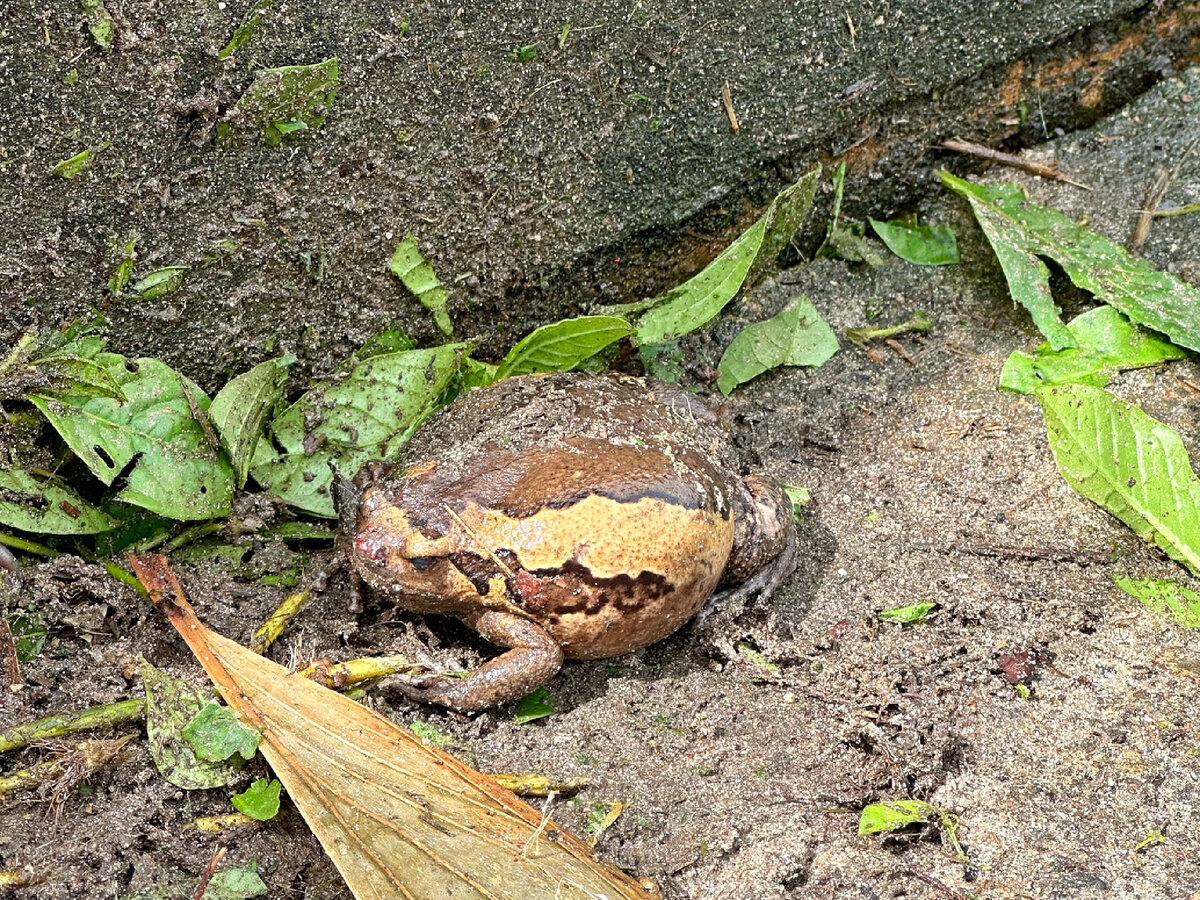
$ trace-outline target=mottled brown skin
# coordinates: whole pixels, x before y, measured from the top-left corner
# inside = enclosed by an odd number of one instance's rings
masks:
[[[718,587],[769,592],[791,568],[793,533],[790,502],[777,484],[761,476],[736,477],[724,436],[711,411],[679,388],[620,376],[557,374],[514,378],[466,393],[427,425],[409,447],[404,470],[370,469],[358,477],[351,554],[353,568],[365,581],[411,611],[455,615],[490,640],[510,649],[463,679],[431,678],[397,685],[407,696],[468,712],[521,697],[551,678],[565,658],[596,658],[625,654],[666,637],[691,618]]]

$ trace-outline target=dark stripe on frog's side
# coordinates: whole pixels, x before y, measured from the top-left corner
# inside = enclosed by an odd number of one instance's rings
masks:
[[[591,616],[613,607],[622,613],[633,612],[649,602],[658,600],[675,589],[676,585],[660,573],[643,570],[636,577],[624,574],[608,578],[597,577],[580,563],[570,560],[556,569],[533,570],[529,574],[548,581],[543,588],[551,594],[571,594],[569,599],[565,596],[552,596],[546,610],[536,609],[538,604],[525,602],[513,585],[509,583],[509,599],[519,606],[528,607],[532,613],[548,616],[580,613]],[[462,551],[449,556],[449,561],[470,579],[480,593],[485,595],[489,578],[501,573],[493,558]],[[586,585],[597,592],[590,594],[575,594],[557,588],[550,580],[560,575]],[[513,572],[521,570],[514,554],[507,550],[498,550],[497,557]]]

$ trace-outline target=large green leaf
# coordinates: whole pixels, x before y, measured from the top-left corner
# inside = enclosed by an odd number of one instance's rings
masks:
[[[1127,576],[1115,576],[1113,580],[1117,586],[1155,612],[1167,615],[1185,628],[1200,628],[1200,593],[1168,580],[1156,579],[1132,579]]]
[[[641,344],[656,344],[670,341],[699,327],[717,315],[741,289],[751,274],[759,275],[790,240],[811,208],[820,172],[819,168],[808,173],[798,182],[779,194],[760,218],[700,273],[655,301],[655,306],[643,315],[637,325],[637,338]]]
[[[262,363],[229,381],[214,398],[209,409],[209,416],[231,460],[239,489],[244,487],[253,456],[267,418],[281,398],[293,357],[287,357]]]
[[[1017,350],[1009,355],[1001,372],[1000,388],[1030,394],[1040,388],[1058,384],[1081,383],[1103,387],[1117,371],[1147,367],[1188,356],[1186,351],[1134,325],[1114,307],[1102,306],[1084,313],[1072,320],[1067,326],[1076,341],[1076,346],[1056,351],[1046,342],[1031,355]]]
[[[140,669],[146,693],[146,727],[150,754],[161,775],[173,785],[189,790],[207,789],[224,786],[230,782],[237,770],[229,763],[203,760],[182,733],[188,724],[214,697],[211,688],[202,689],[184,680],[171,676],[142,660]]]
[[[26,471],[19,469],[0,469],[0,524],[36,534],[94,534],[114,528],[119,523],[103,511],[84,500],[63,484],[53,479],[39,481]]]
[[[318,515],[333,517],[335,512],[330,491],[332,461],[349,478],[368,460],[392,458],[418,425],[434,408],[457,372],[468,344],[458,343],[433,348],[381,354],[362,361],[344,376],[319,383],[271,422],[271,434],[282,453],[275,453],[262,441],[250,471],[256,481],[288,503]]]
[[[210,442],[201,424],[193,417],[192,402],[203,412],[209,408],[209,400],[195,384],[154,358],[141,358],[132,372],[123,357],[105,352],[95,357],[106,369],[127,399],[124,403],[111,398],[71,395],[30,397],[75,453],[104,484],[109,485],[133,461],[125,486],[116,498],[173,519],[194,520],[228,515],[232,498],[234,475],[228,462]]]
[[[632,333],[634,329],[625,319],[616,316],[596,315],[558,321],[538,328],[513,347],[499,365],[494,376],[495,380],[517,375],[539,372],[568,371],[612,343]]]
[[[1101,389],[1085,385],[1066,385],[1039,390],[1036,395],[1042,406],[1051,445],[1060,472],[1075,491],[1109,511],[1146,540],[1154,542],[1170,556],[1186,566],[1200,576],[1200,483],[1192,470],[1185,447],[1175,431]]]
[[[1200,351],[1200,290],[1156,269],[1106,238],[1057,211],[1029,201],[1016,184],[979,185],[939,171],[942,182],[968,199],[1005,273],[1012,296],[1030,311],[1036,324],[1055,350],[1075,346],[1075,339],[1059,318],[1059,309],[1051,297],[1048,268],[1041,258],[1052,258],[1077,286],[1094,294],[1097,299],[1114,306],[1134,322],[1164,333],[1177,345]]]
[[[805,296],[798,296],[788,303],[780,313],[768,320],[750,325],[737,335],[723,354],[719,366],[718,388],[727,395],[737,386],[777,366],[820,366],[839,350],[837,336]]]

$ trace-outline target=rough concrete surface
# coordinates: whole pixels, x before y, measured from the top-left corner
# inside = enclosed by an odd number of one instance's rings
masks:
[[[370,335],[398,322],[418,338],[434,337],[429,321],[384,266],[400,237],[414,231],[449,286],[459,330],[495,354],[531,326],[603,302],[633,300],[669,288],[716,250],[704,235],[727,241],[781,185],[821,156],[848,153],[880,194],[909,196],[927,147],[952,135],[1022,141],[1091,120],[1187,60],[1200,58],[1200,5],[1182,0],[1146,5],[1130,0],[953,3],[937,0],[829,6],[812,0],[719,7],[679,2],[431,4],[409,8],[375,3],[280,0],[232,59],[215,58],[252,6],[246,2],[110,4],[116,36],[110,53],[95,47],[79,6],[10,3],[0,35],[0,197],[8,214],[0,225],[0,300],[6,332],[103,308],[123,351],[153,351],[209,386],[279,350],[301,357],[297,375],[321,374]],[[213,137],[258,69],[318,61],[336,54],[342,68],[338,96],[324,128],[273,150],[249,139],[218,147]],[[180,289],[148,302],[109,297],[107,279],[135,238],[137,278],[168,264],[192,267]],[[67,181],[48,173],[55,164],[88,147],[103,147],[89,169]],[[735,134],[721,98],[726,84],[740,130]],[[513,52],[537,44],[536,56],[522,63]],[[697,233],[675,231],[686,219]]]
[[[502,710],[466,720],[379,695],[376,706],[406,724],[420,719],[456,738],[452,749],[481,769],[590,779],[576,798],[556,805],[555,818],[578,831],[595,803],[622,800],[626,810],[599,842],[599,853],[658,883],[669,898],[979,898],[1047,900],[1190,900],[1199,894],[1200,637],[1146,611],[1111,585],[1114,573],[1187,579],[1181,569],[1068,488],[1057,474],[1035,402],[995,390],[1006,354],[1039,343],[1025,312],[1013,307],[987,244],[957,197],[931,190],[919,209],[923,220],[953,223],[964,255],[960,266],[924,270],[894,261],[880,270],[825,259],[786,270],[684,345],[692,375],[702,375],[737,330],[806,292],[839,333],[868,320],[891,325],[921,309],[936,323],[931,334],[898,339],[911,363],[889,347],[867,354],[848,345],[819,371],[784,370],[764,376],[722,401],[742,463],[811,489],[800,568],[769,605],[687,629],[633,657],[568,665],[551,686],[556,714],[519,727]],[[0,807],[0,869],[36,864],[52,877],[22,894],[34,898],[118,897],[197,877],[220,840],[185,830],[194,817],[228,812],[227,791],[179,792],[156,775],[138,725],[128,725],[135,739],[119,763],[93,776],[89,793],[69,795],[56,816],[34,797]],[[0,581],[0,608],[35,602],[52,627],[46,652],[22,670],[27,684],[0,705],[0,726],[138,694],[137,653],[173,673],[198,678],[198,668],[161,619],[98,568],[68,557],[38,565],[24,557],[20,577]],[[1200,153],[1183,154],[1200,132],[1200,68],[1173,75],[1109,119],[1030,151],[1096,189],[1089,192],[993,170],[988,177],[1024,180],[1033,198],[1062,207],[1123,242],[1156,168],[1181,165],[1163,204],[1182,205],[1200,199]],[[493,651],[451,621],[415,619],[375,603],[360,620],[345,612],[338,581],[272,652],[278,661],[399,651],[446,666],[474,663]],[[257,860],[273,897],[347,898],[337,876],[295,813],[286,809],[279,821],[230,836],[227,866]],[[239,582],[206,568],[179,566],[189,593],[207,623],[243,642],[286,591]],[[1191,360],[1117,378],[1113,390],[1178,429],[1192,450],[1200,407],[1200,366]],[[957,814],[965,864],[935,826],[884,839],[857,835],[858,813],[870,801],[921,798]],[[1144,255],[1195,283],[1200,250],[1195,216],[1157,220]],[[940,608],[914,628],[881,623],[877,611],[927,598]],[[256,548],[268,567],[291,562],[281,545]],[[34,748],[4,763],[32,764],[46,751]],[[236,789],[266,772],[256,763]],[[745,648],[729,658],[717,646]]]

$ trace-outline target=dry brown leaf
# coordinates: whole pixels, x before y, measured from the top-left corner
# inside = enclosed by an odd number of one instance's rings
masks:
[[[164,556],[148,555],[132,558],[135,571],[157,606],[180,632],[226,700],[247,725],[263,730],[260,749],[358,900],[442,898],[498,900],[644,899],[657,893],[616,869],[594,861],[584,843],[511,793],[452,756],[426,744],[392,721],[211,631],[197,620]]]

